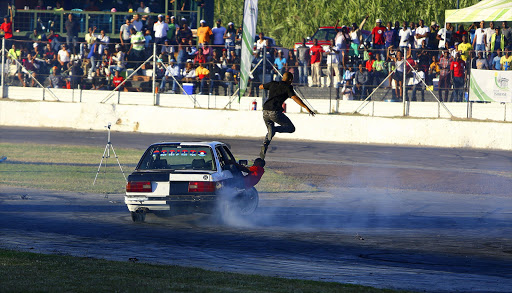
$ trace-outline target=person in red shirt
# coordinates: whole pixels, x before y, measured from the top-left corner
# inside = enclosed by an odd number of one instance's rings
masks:
[[[248,173],[243,179],[244,179],[244,185],[246,189],[249,189],[255,186],[261,179],[264,173],[265,160],[261,158],[258,158],[254,160],[254,165],[248,168],[244,166],[240,165],[238,165],[239,169],[243,172]]]
[[[383,50],[385,47],[385,36],[384,34],[386,30],[386,27],[382,25],[382,21],[379,19],[376,20],[376,25],[371,32],[372,36],[373,45],[373,49],[378,50]],[[382,55],[386,52],[382,51],[381,53]]]
[[[119,70],[115,70],[115,75],[112,80],[114,88],[115,88],[121,84],[124,80],[124,79],[121,75],[120,77],[120,72]],[[116,90],[123,90],[123,88],[121,87]]]
[[[462,100],[464,89],[464,81],[466,66],[465,62],[460,58],[460,53],[456,53],[456,59],[451,62],[450,67],[451,74],[452,74],[454,90],[450,99],[450,102],[454,101],[455,102],[462,102]]]
[[[9,16],[5,16],[4,18],[4,22],[0,27],[0,31],[1,29],[4,33],[4,37],[6,44],[6,48],[10,48],[9,40],[13,37],[12,25],[12,21],[13,17],[12,8],[10,4],[8,7],[9,12]]]
[[[319,88],[321,85],[320,81],[321,75],[321,71],[320,64],[321,66],[322,55],[324,50],[323,49],[319,44],[318,46],[318,40],[314,38],[313,43],[315,45],[313,45],[310,50],[311,60],[312,82],[312,87],[318,86]]]

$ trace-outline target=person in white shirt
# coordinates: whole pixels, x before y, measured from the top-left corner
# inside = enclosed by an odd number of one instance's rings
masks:
[[[492,36],[495,32],[494,22],[491,21],[489,24],[489,27],[485,29],[486,41],[486,50],[489,54],[489,56],[492,52],[491,51],[491,42]]]
[[[106,35],[104,30],[102,30],[101,29],[100,34],[97,39],[99,43],[98,51],[99,55],[103,55],[103,52],[104,50],[108,45],[110,41],[110,39],[108,35]]]
[[[112,56],[112,60],[117,64],[110,69],[112,69],[117,71],[121,71],[125,68],[126,60],[125,62],[126,57],[125,53],[122,51],[122,47],[120,44],[116,44],[115,49],[116,49],[116,53]]]
[[[61,46],[61,50],[59,50],[57,55],[57,59],[60,65],[61,70],[66,70],[68,69],[68,65],[70,61],[70,54],[68,50],[67,51],[67,46],[68,45],[64,44]]]
[[[448,49],[450,45],[452,39],[453,33],[453,28],[451,24],[452,23],[446,23],[446,27],[439,30],[436,38],[439,40],[438,48],[441,50]]]
[[[137,12],[140,13],[149,13],[151,12],[149,7],[145,6],[144,2],[142,1],[140,1],[140,5],[137,9]]]
[[[423,82],[425,79],[425,73],[422,71],[417,68],[419,68],[417,64],[414,66],[415,68],[413,83],[413,87],[412,92],[411,101],[417,101],[416,96],[416,92],[417,90],[421,91],[421,101],[423,102],[425,101],[424,97],[425,93]]]
[[[416,29],[415,34],[415,48],[422,48],[423,41],[424,41],[426,46],[428,43],[428,36],[430,31],[429,27],[424,26],[424,22],[421,18],[419,21],[419,25]]]
[[[482,21],[480,23],[480,27],[476,29],[475,30],[475,34],[474,36],[472,45],[476,52],[484,52],[486,49],[487,40],[486,36],[486,32],[484,28],[485,23],[486,22]]]
[[[267,41],[264,37],[264,33],[262,32],[259,33],[259,38],[257,42],[256,41],[256,46],[257,50],[262,51],[264,51],[262,50],[268,46]]]
[[[164,22],[164,18],[162,14],[158,15],[158,21],[154,23],[153,27],[155,39],[155,43],[158,45],[162,45],[167,38],[167,32],[169,28],[168,24]]]
[[[167,68],[164,76],[160,85],[160,89],[162,92],[165,88],[166,83],[168,79],[172,79],[172,88],[171,92],[172,94],[176,93],[177,85],[178,87],[177,81],[181,79],[181,76],[179,66],[177,66],[175,60],[171,59]]]
[[[334,83],[336,89],[338,89],[340,80],[339,59],[342,58],[340,53],[341,51],[335,43],[335,40],[331,40],[331,43],[329,47],[325,49],[324,50],[327,56],[327,75],[329,78],[329,86],[332,87]],[[334,81],[333,70],[337,80],[335,83]]]
[[[411,37],[411,31],[407,26],[407,24],[404,20],[403,24],[403,28],[399,31],[400,42],[399,43],[400,50],[402,51],[405,49],[409,49],[409,41]]]

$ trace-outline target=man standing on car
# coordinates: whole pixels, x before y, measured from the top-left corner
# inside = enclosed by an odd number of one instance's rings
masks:
[[[269,90],[269,97],[263,106],[263,118],[268,131],[262,146],[260,154],[260,158],[264,159],[269,145],[276,132],[285,133],[292,133],[295,131],[295,127],[288,117],[283,112],[282,106],[286,99],[291,98],[299,105],[308,111],[308,113],[314,116],[315,114],[300,98],[296,96],[291,84],[293,80],[293,73],[287,72],[283,74],[282,82],[271,82],[260,85],[259,89],[264,89]],[[280,126],[275,126],[276,122]]]

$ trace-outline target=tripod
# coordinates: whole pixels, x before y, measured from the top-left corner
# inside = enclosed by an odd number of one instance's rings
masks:
[[[119,167],[122,173],[125,180],[126,182],[126,177],[118,159],[118,157],[111,142],[111,134],[110,136],[111,123],[109,123],[107,127],[108,132],[108,136],[107,143],[105,147],[104,152],[97,171],[93,184],[94,186],[97,179],[99,173],[104,159],[105,159],[105,174],[108,160],[109,157],[110,159],[110,151],[111,149],[117,161]]]

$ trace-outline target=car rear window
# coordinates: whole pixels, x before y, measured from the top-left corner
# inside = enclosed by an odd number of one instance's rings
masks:
[[[336,35],[336,33],[334,29],[319,29],[314,35],[312,38],[313,39],[321,40],[325,41],[333,39]]]
[[[215,171],[216,169],[211,148],[208,146],[195,146],[173,145],[157,145],[149,148],[144,155],[138,167],[139,170],[160,170],[164,169],[173,170],[198,170]]]

